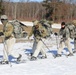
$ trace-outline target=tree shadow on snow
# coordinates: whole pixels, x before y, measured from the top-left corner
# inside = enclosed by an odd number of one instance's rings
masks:
[[[3,58],[3,55],[0,55],[0,60],[4,59]]]
[[[57,54],[57,50],[49,50],[47,53]]]
[[[74,44],[74,42],[71,42],[71,44]]]
[[[24,51],[26,55],[31,54],[32,53],[32,49],[27,49]]]
[[[57,54],[57,50],[50,50],[48,51],[46,52],[48,53]],[[65,51],[68,52],[68,48],[64,48]],[[62,54],[64,54],[63,51]],[[74,50],[73,48],[72,50]]]
[[[11,62],[15,63],[17,61],[14,61],[16,58],[15,58],[10,55],[8,57],[9,62]],[[3,61],[3,55],[0,55],[0,61]],[[13,58],[14,60],[12,61]]]
[[[68,52],[68,48],[64,48],[65,51]],[[71,49],[74,50],[74,49],[75,48]]]

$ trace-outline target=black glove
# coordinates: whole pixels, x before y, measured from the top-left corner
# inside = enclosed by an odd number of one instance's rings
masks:
[[[57,36],[59,34],[55,32],[54,35]]]
[[[3,32],[0,32],[0,36],[4,35]]]

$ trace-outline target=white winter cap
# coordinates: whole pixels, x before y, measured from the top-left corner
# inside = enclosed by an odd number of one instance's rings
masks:
[[[1,15],[1,19],[4,19],[5,20],[9,18],[5,15]]]

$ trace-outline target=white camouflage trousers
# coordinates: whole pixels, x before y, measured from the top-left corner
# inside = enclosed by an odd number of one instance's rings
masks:
[[[44,47],[45,47],[42,41],[40,39],[37,43],[35,39],[33,46],[33,56],[36,57],[37,57],[40,52],[41,52],[42,56],[45,56],[46,54],[46,50],[45,52]],[[44,41],[45,41],[45,39],[41,39]]]
[[[16,39],[14,38],[10,38],[6,40],[5,40],[3,44],[4,44],[3,57],[3,61],[9,61],[9,60],[8,56],[11,55],[16,58],[20,57],[19,56],[18,52],[17,54],[16,51],[13,50],[14,44],[15,46]]]
[[[69,53],[73,53],[70,41],[70,38],[66,39],[68,40],[62,41],[61,41],[59,45],[58,54],[61,54],[62,51],[65,47],[66,45],[69,51]]]
[[[33,54],[37,46],[37,43],[35,39],[34,38],[33,49],[32,47],[32,52]]]

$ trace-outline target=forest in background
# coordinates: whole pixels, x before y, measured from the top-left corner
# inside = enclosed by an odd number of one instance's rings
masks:
[[[25,21],[32,21],[38,19],[36,20],[44,19],[53,20],[55,22],[60,22],[64,20],[65,21],[70,21],[76,19],[76,4],[75,3],[71,3],[71,0],[69,0],[69,2],[66,1],[68,0],[61,0],[63,1],[59,0],[43,0],[43,2],[32,2],[28,1],[24,2],[22,1],[18,2],[14,2],[1,0],[0,5],[0,14],[6,14],[9,18],[10,19],[17,19]]]

